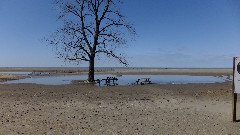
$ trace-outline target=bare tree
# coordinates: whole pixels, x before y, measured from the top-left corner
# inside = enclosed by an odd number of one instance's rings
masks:
[[[94,69],[95,57],[103,54],[108,57],[112,57],[117,59],[121,64],[128,65],[124,55],[117,52],[120,47],[126,45],[128,39],[136,34],[135,30],[131,24],[125,22],[125,17],[121,14],[118,6],[121,2],[121,0],[59,0],[54,1],[60,10],[60,14],[59,19],[63,20],[63,27],[58,29],[47,41],[52,45],[55,45],[59,58],[62,58],[67,61],[74,61],[78,62],[85,61],[89,62],[89,72],[88,81],[93,83],[94,79]]]

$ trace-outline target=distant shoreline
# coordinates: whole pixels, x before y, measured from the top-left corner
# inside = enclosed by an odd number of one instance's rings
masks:
[[[193,68],[189,67],[94,67],[97,69],[231,69],[233,68],[223,67],[216,68],[202,67],[191,67]],[[22,69],[79,69],[83,70],[84,69],[88,69],[88,67],[0,67],[0,70],[4,70],[17,69],[21,70]]]
[[[95,69],[95,73],[98,74],[121,74],[125,75],[127,74],[132,75],[130,74],[135,74],[158,75],[195,75],[214,76],[218,76],[225,75],[229,76],[232,75],[232,69],[230,68],[151,68],[131,67],[96,67]],[[59,74],[87,74],[88,72],[88,68],[86,67],[37,67],[0,67],[0,72],[53,72]]]

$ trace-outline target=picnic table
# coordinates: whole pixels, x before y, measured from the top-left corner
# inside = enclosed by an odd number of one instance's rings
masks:
[[[100,87],[100,83],[101,81],[102,80],[98,79],[94,81],[96,82],[94,83],[98,83]]]
[[[117,81],[119,79],[115,77],[108,77],[105,79],[100,80],[105,82],[105,84],[103,85],[110,86],[114,86],[119,85],[114,81]],[[99,84],[100,86],[100,83]]]
[[[150,78],[141,78],[137,80],[136,83],[139,84],[143,85],[146,84],[151,84]]]

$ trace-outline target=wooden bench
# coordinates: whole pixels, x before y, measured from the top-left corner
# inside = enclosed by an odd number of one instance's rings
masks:
[[[144,85],[145,84],[151,84],[150,78],[143,78],[139,79],[135,82],[138,84]]]
[[[119,85],[114,81],[117,81],[119,79],[115,77],[107,77],[106,79],[102,79],[101,81],[105,81],[105,84],[103,85],[110,86],[114,86]],[[99,83],[99,85],[100,85],[100,84]]]

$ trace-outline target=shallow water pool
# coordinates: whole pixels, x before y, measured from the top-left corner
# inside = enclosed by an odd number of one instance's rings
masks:
[[[136,83],[137,79],[144,78],[150,78],[151,83],[162,84],[178,84],[197,83],[220,83],[225,82],[230,80],[231,79],[226,76],[221,76],[216,77],[212,76],[200,76],[180,75],[125,75],[119,76],[108,74],[96,74],[94,79],[101,79],[99,80],[109,77],[117,77],[118,79],[117,83],[120,85],[131,85]],[[28,83],[38,84],[49,85],[59,85],[70,84],[72,81],[77,80],[87,80],[88,75],[66,75],[64,76],[32,76],[31,78],[27,78],[18,80],[14,80],[6,82],[0,83],[3,84],[9,84]],[[101,85],[105,84],[102,80]]]

